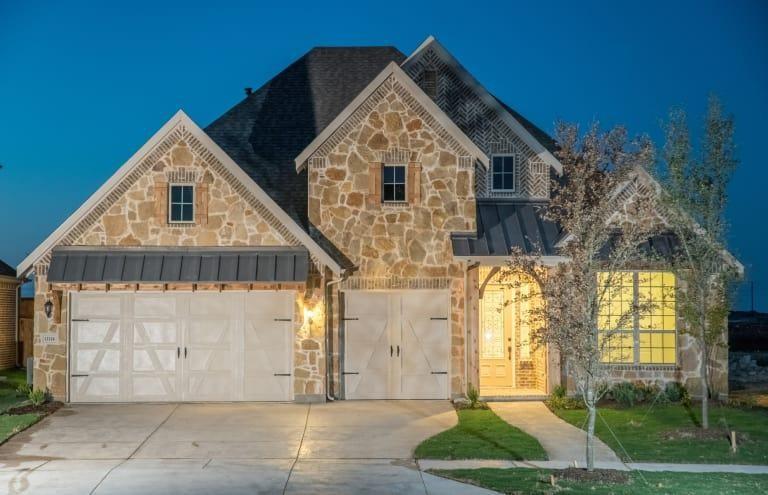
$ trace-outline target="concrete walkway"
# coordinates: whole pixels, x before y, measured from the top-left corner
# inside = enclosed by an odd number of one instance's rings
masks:
[[[112,495],[145,494],[299,494],[467,494],[487,495],[493,492],[421,472],[413,459],[413,450],[420,442],[457,424],[456,412],[448,401],[342,401],[328,404],[233,403],[227,404],[97,404],[66,407],[0,446],[0,494],[108,494]]]
[[[623,470],[687,472],[694,473],[730,473],[753,474],[768,474],[768,466],[764,465],[696,464],[652,463],[596,462],[595,467],[599,469],[608,469]],[[419,468],[425,471],[432,469],[440,470],[451,469],[470,469],[493,468],[498,469],[521,468],[564,469],[572,466],[572,463],[561,461],[521,461],[487,460],[478,459],[478,460],[418,460]]]
[[[536,438],[545,450],[550,461],[563,461],[571,464],[575,461],[581,466],[586,465],[585,455],[586,441],[586,433],[564,421],[551,412],[542,402],[534,401],[521,401],[517,402],[493,402],[489,403],[492,410],[505,421]],[[621,463],[619,457],[606,445],[595,437],[595,462]]]

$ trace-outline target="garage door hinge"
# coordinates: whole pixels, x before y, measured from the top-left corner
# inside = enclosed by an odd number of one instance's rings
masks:
[[[90,375],[86,374],[72,374],[71,376],[72,378],[81,377],[87,377]]]
[[[342,372],[342,375],[357,375],[360,373],[358,372]]]
[[[275,373],[272,375],[277,376],[291,376],[291,373]]]
[[[448,374],[447,371],[434,371],[430,373],[434,375],[440,374],[438,375],[446,375]]]
[[[87,319],[84,319],[72,318],[71,321],[74,322],[87,322],[91,320]]]
[[[274,321],[278,321],[289,322],[293,320],[290,318],[275,318]]]
[[[345,321],[357,321],[360,319],[357,317],[346,317],[341,320]]]
[[[446,320],[449,318],[445,317],[432,317],[429,319],[434,320]]]

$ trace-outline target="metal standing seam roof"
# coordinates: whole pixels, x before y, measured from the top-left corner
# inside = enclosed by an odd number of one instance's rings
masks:
[[[460,257],[478,256],[509,256],[514,246],[526,254],[538,254],[548,256],[557,255],[555,245],[562,233],[558,225],[542,217],[544,205],[540,204],[507,199],[478,199],[477,204],[477,234],[454,234],[452,238],[453,254]]]
[[[207,283],[278,282],[306,282],[309,266],[309,252],[303,248],[169,248],[162,249],[150,248],[119,249],[111,248],[58,248],[53,251],[47,278],[48,283],[76,282],[81,283]]]
[[[16,278],[17,274],[16,275],[16,270],[1,260],[0,261],[0,276],[8,277],[12,277]]]

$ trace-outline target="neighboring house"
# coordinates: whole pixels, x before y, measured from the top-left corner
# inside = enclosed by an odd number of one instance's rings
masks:
[[[524,315],[533,302],[503,305],[511,296],[496,275],[514,245],[530,252],[538,246],[550,261],[557,261],[558,227],[541,219],[541,208],[548,202],[550,178],[562,172],[552,139],[485,89],[432,37],[408,57],[393,47],[314,48],[202,130],[181,110],[18,267],[19,276],[36,278],[34,384],[68,401],[294,400],[420,398],[461,397],[472,383],[487,397],[543,396],[562,380],[558,353],[532,346]],[[607,357],[616,379],[697,380],[698,362],[687,337],[679,334],[674,302],[667,299],[660,314],[647,315],[648,328],[629,329],[621,349]],[[622,292],[634,298],[642,291],[652,296],[675,283],[672,273],[647,271],[627,274],[633,285]]]
[[[17,320],[19,281],[16,277],[16,271],[0,259],[0,370],[15,367],[17,363]]]

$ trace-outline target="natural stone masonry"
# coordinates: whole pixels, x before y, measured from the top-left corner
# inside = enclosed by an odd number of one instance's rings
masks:
[[[99,205],[64,238],[61,244],[101,246],[297,246],[300,242],[189,132],[181,124],[169,134]],[[49,389],[58,399],[65,399],[68,345],[67,310],[69,302],[68,287],[56,287],[62,292],[51,292],[46,280],[49,256],[45,256],[35,267],[36,279],[35,309],[34,382],[36,387]],[[324,377],[323,334],[322,318],[305,323],[303,308],[321,306],[322,291],[308,289],[297,293],[295,324],[296,336],[294,354],[295,375],[294,394],[323,394]],[[206,218],[200,216],[200,202],[196,203],[198,216],[194,225],[168,224],[167,213],[157,216],[156,207],[168,198],[158,201],[158,191],[167,191],[167,185],[173,182],[193,182],[199,194],[205,194]],[[44,303],[50,298],[61,308],[53,310],[57,317],[49,320],[44,313]],[[43,343],[39,334],[49,332],[57,334],[58,344]],[[180,287],[176,289],[188,290],[192,287]],[[205,289],[218,290],[215,286]]]
[[[473,184],[473,168],[460,166],[469,155],[406,90],[395,78],[389,78],[371,95],[327,141],[310,159],[311,163],[325,165],[309,167],[309,220],[359,268],[345,286],[366,289],[398,289],[443,288],[451,291],[451,345],[452,394],[462,394],[464,390],[464,310],[463,265],[453,260],[449,233],[475,231],[475,200]],[[418,164],[418,181],[409,176],[408,186],[418,183],[420,188],[415,197],[409,193],[410,203],[387,204],[369,197],[377,191],[369,185],[377,164]]]
[[[491,192],[490,187],[490,176],[482,166],[477,168],[478,175],[476,183],[477,195],[483,197],[491,196],[543,198],[549,199],[549,166],[543,163],[529,146],[521,140],[498,115],[496,111],[488,106],[477,94],[476,90],[468,85],[459,75],[456,68],[446,62],[434,47],[429,47],[404,64],[403,70],[421,87],[425,87],[425,72],[435,73],[436,81],[434,101],[473,142],[489,156],[494,153],[510,153],[516,156],[518,190],[514,192]]]

